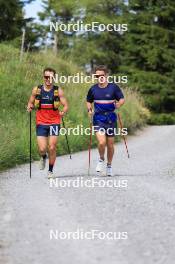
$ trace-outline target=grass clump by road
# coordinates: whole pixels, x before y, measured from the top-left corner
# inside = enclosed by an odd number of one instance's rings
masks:
[[[48,51],[47,54],[41,53],[31,53],[25,54],[21,63],[19,60],[19,51],[9,46],[1,44],[0,47],[1,51],[0,56],[0,105],[1,103],[0,120],[1,124],[0,129],[0,171],[29,161],[29,115],[26,111],[26,104],[31,93],[32,87],[42,83],[42,70],[47,66],[54,67],[60,75],[73,75],[80,71],[79,67],[75,65],[72,61],[66,60],[55,56],[52,52]],[[71,84],[60,85],[64,90],[70,106],[69,113],[65,119],[66,127],[75,127],[78,125],[89,126],[89,121],[85,105],[86,94],[89,88],[89,84]],[[130,89],[124,87],[124,92],[126,99],[126,103],[121,111],[122,118],[124,121],[124,125],[131,132],[145,124],[149,116],[149,111],[145,108],[142,100],[138,94]],[[72,152],[84,150],[88,148],[88,135],[76,136],[70,135],[69,140]],[[35,132],[35,122],[34,111],[32,114],[32,156],[34,160],[38,159]],[[66,141],[64,136],[60,136],[58,148],[58,154],[62,155],[67,153]],[[96,141],[93,139],[93,147],[96,147]]]

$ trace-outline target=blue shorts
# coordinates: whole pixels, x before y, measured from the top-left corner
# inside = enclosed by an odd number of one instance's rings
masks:
[[[93,128],[95,132],[100,132],[103,136],[103,134],[107,136],[108,137],[115,137],[113,136],[117,135],[117,122],[107,123],[105,123],[100,121],[97,121],[93,122]]]
[[[46,137],[51,136],[59,136],[60,128],[60,124],[46,125],[42,125],[40,124],[36,126],[36,132],[37,136],[42,136]]]

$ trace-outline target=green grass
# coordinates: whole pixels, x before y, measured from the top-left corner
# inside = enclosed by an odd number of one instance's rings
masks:
[[[19,62],[19,51],[9,46],[0,44],[1,51],[0,56],[0,101],[1,105],[0,118],[1,125],[0,130],[0,171],[29,161],[29,115],[26,111],[26,104],[31,93],[32,87],[42,83],[42,71],[44,67],[49,66],[54,67],[59,74],[68,75],[73,75],[80,71],[79,67],[68,59],[67,60],[57,57],[49,50],[46,55],[43,53],[25,54],[22,63]],[[66,127],[75,127],[82,124],[85,128],[89,126],[89,122],[85,105],[86,94],[90,86],[86,84],[65,84],[63,88],[68,99],[70,107],[69,113],[65,119]],[[132,133],[136,129],[142,126],[146,123],[149,116],[149,111],[145,108],[142,100],[138,94],[130,89],[126,88],[124,90],[126,98],[126,103],[121,112],[122,118],[124,121],[124,126]],[[72,134],[69,138],[72,152],[80,151],[88,148],[88,136],[74,136]],[[38,159],[35,131],[35,114],[33,111],[32,116],[32,156],[34,160]],[[58,155],[66,154],[67,152],[66,141],[64,136],[60,136],[58,148]],[[96,147],[96,141],[93,139],[93,147]]]
[[[173,113],[162,113],[158,114],[152,113],[148,121],[149,124],[152,125],[166,125],[164,124],[169,125],[174,125],[175,123],[175,112],[171,112]]]

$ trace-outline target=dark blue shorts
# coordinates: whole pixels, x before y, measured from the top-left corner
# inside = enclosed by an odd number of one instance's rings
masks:
[[[37,136],[42,136],[46,137],[51,136],[59,136],[60,128],[60,124],[54,124],[52,125],[37,125],[36,128],[36,132]]]
[[[107,123],[106,123],[99,121],[95,121],[94,123],[93,121],[93,126],[95,127],[93,127],[95,132],[100,132],[100,133],[105,135],[109,137],[115,137],[113,136],[117,135],[117,122]]]

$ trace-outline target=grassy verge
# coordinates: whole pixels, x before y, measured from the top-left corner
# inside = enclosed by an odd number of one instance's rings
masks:
[[[175,123],[175,112],[171,113],[166,113],[156,114],[152,113],[148,121],[149,124],[152,125],[166,125],[164,124],[169,125],[174,125]]]
[[[0,114],[0,120],[1,124],[0,131],[0,151],[1,155],[0,162],[0,171],[16,165],[28,162],[29,158],[29,115],[26,111],[26,106],[32,87],[33,87],[41,83],[42,71],[44,67],[51,66],[55,68],[59,74],[66,75],[73,75],[80,71],[79,68],[70,61],[64,61],[66,60],[54,56],[50,51],[46,54],[41,53],[33,54],[26,54],[21,63],[19,61],[19,51],[9,46],[0,45],[1,50],[0,57],[0,86],[1,91],[0,96],[1,109]],[[65,84],[63,88],[68,99],[70,107],[70,111],[65,120],[67,127],[75,127],[78,125],[89,126],[89,122],[85,106],[85,100],[86,94],[90,86],[86,84]],[[142,100],[138,94],[125,87],[124,91],[126,99],[126,103],[121,112],[124,125],[131,133],[136,129],[144,125],[149,117],[149,111],[145,108]],[[75,136],[71,135],[69,138],[72,152],[83,150],[88,148],[88,136]],[[32,139],[32,156],[34,160],[38,159],[35,132],[35,122],[34,113],[32,113],[32,130],[33,134]],[[60,141],[58,147],[58,154],[61,155],[67,153],[67,149],[64,136],[60,136]],[[93,147],[97,146],[95,140],[93,140]]]

